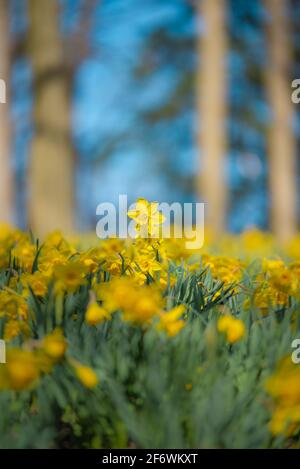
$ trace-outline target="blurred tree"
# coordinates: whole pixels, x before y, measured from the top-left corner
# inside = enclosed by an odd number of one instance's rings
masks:
[[[269,131],[269,183],[271,202],[271,224],[274,232],[280,241],[285,241],[295,234],[297,227],[297,198],[296,175],[296,143],[293,130],[293,107],[291,99],[291,83],[292,49],[290,41],[290,29],[287,4],[284,0],[265,0],[265,5],[267,12],[267,41],[269,62],[266,67],[265,71],[266,89],[272,113]]]
[[[9,0],[0,0],[0,77],[5,83],[5,87],[6,103],[0,103],[0,189],[0,221],[12,222],[13,216],[13,207],[14,203],[13,194],[13,179],[11,159],[11,128],[9,99],[11,52],[9,18]]]
[[[35,128],[35,133],[32,143],[29,167],[28,180],[29,225],[34,233],[41,236],[54,229],[58,228],[68,233],[73,229],[74,207],[74,190],[73,183],[74,155],[71,142],[70,119],[70,94],[68,77],[64,61],[64,53],[63,44],[59,29],[59,12],[57,0],[29,0],[28,8],[29,14],[28,49],[33,69],[34,83],[34,100],[33,117]]]
[[[203,199],[206,204],[206,222],[216,234],[224,230],[228,196],[227,185],[225,177],[226,133],[226,99],[227,85],[225,64],[227,57],[227,38],[225,22],[226,7],[225,0],[203,0],[198,2],[199,13],[198,50],[199,63],[196,81],[198,114],[199,118],[198,128],[199,164],[200,168],[197,177],[197,190],[199,197]]]
[[[138,97],[139,87],[143,90],[152,91],[156,97],[141,106],[142,99],[138,99],[138,125],[130,127],[135,131],[134,139],[144,142],[151,153],[151,161],[157,161],[158,173],[166,178],[166,186],[169,192],[173,189],[177,198],[183,195],[183,200],[194,200],[196,157],[197,150],[193,133],[193,124],[195,113],[195,77],[198,71],[199,80],[202,72],[196,51],[196,42],[200,45],[199,28],[205,30],[204,20],[201,16],[201,0],[164,0],[163,7],[160,1],[150,0],[152,10],[169,7],[172,14],[165,15],[164,19],[153,24],[144,35],[142,52],[137,55],[138,64],[134,78],[138,79],[134,89]],[[261,20],[264,10],[261,0],[253,0],[249,3],[235,0],[227,0],[225,4],[228,42],[226,80],[228,108],[226,115],[227,138],[228,200],[226,204],[228,217],[227,224],[232,230],[239,230],[254,224],[267,229],[267,196],[265,149],[265,139],[267,120],[264,80],[262,74],[265,63],[265,44]],[[200,169],[198,166],[198,194],[202,198]],[[158,80],[162,83],[162,95],[157,100]]]

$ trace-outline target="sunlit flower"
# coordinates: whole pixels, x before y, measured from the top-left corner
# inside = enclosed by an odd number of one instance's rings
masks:
[[[86,388],[91,389],[95,388],[97,385],[99,381],[97,375],[93,369],[87,366],[81,365],[82,364],[77,364],[73,367],[75,367],[75,371],[76,375],[79,380]]]
[[[184,327],[185,323],[182,319],[182,316],[185,310],[186,309],[184,305],[180,305],[172,309],[167,312],[162,312],[160,315],[160,319],[156,329],[165,331],[169,336],[175,336]]]
[[[164,223],[165,219],[164,215],[159,211],[159,202],[148,202],[147,200],[140,198],[136,203],[134,209],[128,211],[128,216],[134,220],[136,224],[136,230],[140,236],[145,237],[151,236],[158,237],[160,232],[160,226]]]
[[[0,389],[11,389],[19,391],[31,387],[38,379],[40,374],[34,353],[30,351],[29,351],[16,348],[7,350],[7,357],[5,366],[0,366]]]
[[[20,242],[16,247],[15,246],[12,250],[12,256],[23,269],[28,272],[31,272],[32,270],[33,263],[36,256],[37,251],[36,246],[32,245],[28,240]]]
[[[273,375],[266,381],[266,389],[273,398],[275,403],[275,406],[271,422],[269,426],[272,433],[276,435],[283,434],[291,435],[294,431],[300,427],[300,370],[299,365],[294,364],[289,355],[279,363],[279,364]]]
[[[122,277],[118,279],[114,279],[110,282],[99,285],[97,291],[99,299],[103,301],[103,306],[105,310],[111,313],[120,310],[124,320],[141,323],[148,323],[161,310],[163,303],[163,299],[159,290],[154,285],[149,285],[139,286],[137,282],[130,278],[126,277]]]
[[[284,268],[279,268],[273,271],[270,277],[269,282],[274,288],[280,292],[290,295],[297,293],[299,285],[298,284],[298,280],[294,273],[287,268],[283,267]]]
[[[58,360],[62,358],[65,353],[67,348],[67,344],[63,334],[63,332],[60,328],[56,328],[52,333],[44,337],[42,344],[42,348],[49,357],[54,360]]]
[[[101,323],[106,320],[110,319],[110,315],[103,307],[99,306],[97,302],[96,303],[95,301],[90,303],[87,309],[85,318],[87,323],[90,325],[96,325]]]
[[[245,334],[245,326],[242,320],[234,317],[228,314],[226,314],[218,319],[217,327],[219,332],[227,334],[225,335],[229,343],[232,344],[240,340]]]
[[[49,278],[49,277],[44,274],[40,272],[37,271],[33,274],[23,274],[21,281],[24,287],[24,293],[23,291],[24,296],[29,296],[30,290],[31,289],[36,296],[40,296],[41,297],[45,296],[48,290]]]
[[[73,292],[81,286],[86,284],[86,280],[85,277],[87,269],[81,262],[77,261],[71,261],[65,265],[57,265],[54,270],[54,277],[56,281],[56,291],[64,291]]]

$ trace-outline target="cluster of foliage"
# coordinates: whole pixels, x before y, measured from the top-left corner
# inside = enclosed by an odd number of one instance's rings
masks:
[[[198,252],[187,251],[184,239],[137,238],[133,240],[107,239],[86,247],[87,242],[64,239],[59,232],[51,233],[41,246],[32,236],[3,225],[0,230],[0,336],[7,342],[7,364],[0,364],[0,447],[110,448],[139,447],[151,448],[194,447],[238,448],[299,447],[300,423],[300,366],[291,362],[291,342],[300,335],[300,271],[299,238],[278,252],[270,235],[254,231],[235,237],[227,236],[215,243],[207,236],[206,247]],[[155,205],[144,203],[153,228],[162,221]],[[136,220],[138,234],[147,216],[132,212],[128,215]]]

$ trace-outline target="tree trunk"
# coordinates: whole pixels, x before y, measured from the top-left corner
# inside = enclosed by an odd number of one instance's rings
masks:
[[[271,210],[270,211],[272,228],[279,241],[284,242],[291,238],[297,231],[297,198],[296,175],[296,143],[292,128],[293,106],[291,99],[291,83],[290,76],[292,60],[292,53],[289,38],[290,27],[288,20],[287,3],[283,0],[265,0],[265,4],[268,14],[267,39],[269,62],[266,67],[265,80],[268,98],[272,113],[272,120],[270,124],[268,139],[269,171],[269,185]]]
[[[0,0],[0,71],[1,87],[0,120],[0,222],[13,222],[13,179],[11,159],[11,127],[9,107],[10,68],[10,41],[9,18],[9,0]],[[6,103],[1,102],[5,98]]]
[[[33,116],[35,127],[35,133],[32,143],[28,176],[29,216],[30,227],[35,235],[42,237],[50,231],[58,228],[65,233],[72,231],[73,225],[73,179],[74,155],[72,150],[70,124],[70,91],[64,63],[63,45],[59,30],[59,13],[57,0],[29,0],[29,27],[28,38],[29,52],[33,70],[34,82],[34,105]]]
[[[198,53],[199,61],[196,86],[198,115],[198,128],[199,173],[197,177],[197,189],[198,197],[206,203],[205,218],[206,222],[216,235],[224,230],[227,205],[227,186],[225,176],[226,130],[226,115],[227,111],[226,98],[227,85],[226,80],[226,72],[227,38],[225,20],[225,0],[198,0],[199,10],[198,14],[199,22]]]

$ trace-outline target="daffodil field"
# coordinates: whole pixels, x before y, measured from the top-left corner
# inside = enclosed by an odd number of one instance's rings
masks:
[[[300,238],[278,248],[271,235],[253,230],[238,236],[229,235],[216,239],[207,232],[204,247],[198,251],[187,250],[183,239],[137,238],[133,240],[110,239],[98,241],[96,237],[64,238],[60,232],[52,232],[41,244],[33,235],[2,225],[0,231],[0,338],[6,342],[6,364],[0,364],[0,448],[296,448],[300,446],[300,365],[292,363],[292,341],[300,336]]]

